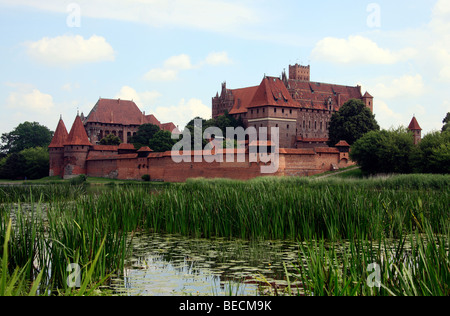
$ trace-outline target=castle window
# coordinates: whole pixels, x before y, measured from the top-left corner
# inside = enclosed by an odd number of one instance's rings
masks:
[[[289,125],[287,125],[287,129],[289,129]]]
[[[285,110],[283,108],[282,111],[283,115],[285,112]]]
[[[277,111],[276,107],[275,109],[274,107],[274,113],[278,112]]]

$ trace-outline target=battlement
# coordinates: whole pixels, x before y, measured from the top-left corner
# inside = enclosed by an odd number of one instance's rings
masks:
[[[289,65],[289,79],[292,80],[310,81],[310,66],[305,66],[297,64],[293,65]]]

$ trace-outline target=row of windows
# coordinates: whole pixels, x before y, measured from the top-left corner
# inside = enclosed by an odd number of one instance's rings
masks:
[[[287,109],[281,109],[281,113],[284,114],[288,111]],[[273,111],[273,113],[277,113],[277,108],[274,108]],[[292,114],[294,110],[290,109],[289,110],[289,114]],[[261,109],[256,109],[256,113],[259,114],[260,110]],[[265,113],[265,108],[262,108],[262,113]],[[251,113],[252,114],[254,114],[254,110],[252,108]]]

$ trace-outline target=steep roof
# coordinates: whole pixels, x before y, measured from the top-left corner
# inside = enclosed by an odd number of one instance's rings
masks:
[[[144,123],[143,121],[145,116],[133,101],[122,100],[118,99],[99,99],[98,101],[85,120],[85,123],[93,122],[94,123],[100,123],[130,125],[140,125]]]
[[[153,124],[163,129],[171,132],[177,128],[173,123],[166,123],[162,124],[153,114],[145,115],[133,101],[117,99],[99,99],[94,107],[84,121],[84,124],[91,123],[118,124],[127,126],[130,125],[134,125],[138,126],[144,124]]]
[[[230,90],[232,94],[234,97],[234,104],[232,110],[228,113],[231,114],[242,114],[247,112],[248,110],[247,108],[250,104],[255,94],[259,87],[260,86],[253,86],[255,87],[250,87],[232,90]]]
[[[352,147],[344,140],[342,140],[336,144],[335,147]]]
[[[269,105],[269,106],[292,107],[298,108],[299,104],[293,100],[289,92],[283,82],[279,78],[273,77],[265,77],[258,88],[248,108]]]
[[[51,142],[48,148],[63,148],[66,141],[68,137],[69,136],[65,125],[61,117],[60,119]]]
[[[289,80],[288,84],[289,86],[289,91],[294,95],[294,99],[299,103],[302,108],[319,109],[328,109],[327,101],[331,99],[335,112],[346,102],[351,99],[361,99],[362,95],[360,87],[345,86],[341,85],[307,81]]]
[[[418,122],[414,116],[409,126],[409,130],[413,130],[411,131],[418,130],[422,130]]]
[[[78,114],[73,124],[70,132],[64,144],[64,145],[68,145],[75,146],[73,145],[88,146],[93,146],[90,142],[83,124],[81,119],[79,115]]]

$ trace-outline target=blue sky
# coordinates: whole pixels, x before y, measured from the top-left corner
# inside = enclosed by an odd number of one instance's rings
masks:
[[[0,0],[0,110],[0,133],[8,132],[23,121],[36,121],[54,130],[61,114],[69,130],[78,110],[87,115],[99,97],[133,99],[146,114],[152,113],[163,123],[172,121],[181,128],[196,115],[208,118],[211,114],[211,100],[225,80],[229,88],[259,85],[264,75],[279,76],[291,63],[311,64],[311,81],[361,86],[375,97],[374,108],[377,120],[383,128],[407,126],[415,114],[425,133],[440,129],[446,114],[450,109],[450,0],[388,1],[354,1],[242,0],[238,1],[194,0],[69,0]]]

